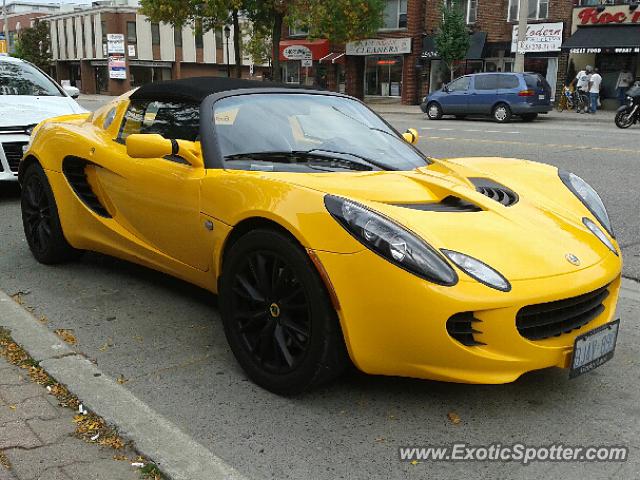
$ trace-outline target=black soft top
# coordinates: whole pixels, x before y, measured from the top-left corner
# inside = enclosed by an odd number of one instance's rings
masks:
[[[182,101],[199,103],[208,96],[216,93],[241,89],[268,88],[300,88],[296,85],[292,85],[266,81],[260,81],[222,77],[194,77],[182,79],[156,82],[144,85],[137,89],[129,98],[136,100]]]

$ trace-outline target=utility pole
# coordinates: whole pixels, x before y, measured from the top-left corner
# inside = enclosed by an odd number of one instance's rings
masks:
[[[523,46],[526,38],[529,7],[529,0],[520,0],[519,3],[518,28],[518,34],[516,48],[516,52],[514,68],[514,72],[524,72],[524,64],[525,54],[521,46]]]

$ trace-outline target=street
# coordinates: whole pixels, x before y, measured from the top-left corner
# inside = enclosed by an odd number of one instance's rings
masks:
[[[0,198],[0,290],[12,295],[21,291],[24,304],[34,308],[35,316],[45,316],[48,329],[72,329],[79,342],[77,346],[107,377],[120,378],[125,388],[210,451],[251,479],[356,479],[461,478],[474,471],[473,478],[634,478],[640,469],[640,441],[638,430],[640,390],[638,380],[640,296],[635,281],[640,279],[640,128],[621,131],[612,124],[543,119],[533,123],[497,124],[487,120],[425,120],[422,115],[392,113],[385,116],[399,131],[415,126],[421,135],[419,147],[432,157],[481,156],[517,157],[547,163],[575,172],[594,186],[605,202],[623,252],[625,283],[618,310],[622,321],[615,358],[611,362],[571,382],[566,371],[550,370],[529,373],[512,384],[493,386],[453,384],[408,379],[375,377],[352,371],[335,383],[300,397],[283,399],[250,383],[233,358],[223,333],[215,296],[166,275],[94,253],[68,265],[49,267],[38,264],[29,252],[22,229],[18,189],[4,186]],[[528,445],[628,445],[629,461],[622,463],[569,463],[449,462],[413,464],[399,461],[398,447],[445,445],[460,441],[475,445],[524,443]],[[447,418],[451,412],[461,418],[459,425]],[[95,100],[84,105],[95,109]]]

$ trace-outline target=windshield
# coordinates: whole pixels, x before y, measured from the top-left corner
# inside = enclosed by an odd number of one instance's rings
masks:
[[[62,96],[60,89],[47,77],[42,72],[32,65],[27,63],[9,62],[0,62],[0,94],[5,95],[36,96]]]
[[[377,170],[411,170],[429,164],[427,158],[395,133],[384,121],[359,102],[347,98],[334,96],[293,93],[277,94],[262,93],[229,97],[216,102],[214,112],[216,137],[227,168],[252,169],[265,167],[255,163],[268,164],[268,170],[283,169],[282,163],[318,162],[322,157],[329,159],[339,158],[339,162],[326,162],[322,169],[362,169],[358,164]]]

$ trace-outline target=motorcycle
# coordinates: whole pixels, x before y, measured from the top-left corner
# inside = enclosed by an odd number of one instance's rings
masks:
[[[626,92],[625,96],[626,100],[625,105],[622,105],[617,111],[615,118],[615,122],[616,126],[622,129],[625,129],[640,121],[640,86],[633,86]]]

